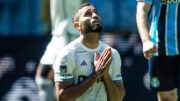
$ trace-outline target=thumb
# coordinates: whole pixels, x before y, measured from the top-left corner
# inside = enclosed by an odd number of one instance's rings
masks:
[[[99,57],[100,59],[100,54],[99,53],[95,53],[95,57],[94,60],[97,61],[98,61]]]

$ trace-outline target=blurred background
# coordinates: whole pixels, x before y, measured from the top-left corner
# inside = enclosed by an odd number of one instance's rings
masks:
[[[0,101],[39,101],[38,96],[38,90],[34,78],[38,63],[45,50],[47,45],[51,38],[50,4],[49,0],[0,0]],[[144,58],[142,52],[142,46],[140,38],[138,34],[135,17],[137,0],[87,0],[90,2],[97,8],[102,19],[103,30],[100,37],[103,41],[119,51],[122,61],[122,73],[126,94],[124,101],[156,101],[156,95],[150,91],[148,83],[149,77],[147,72],[148,70],[148,66],[147,62]]]

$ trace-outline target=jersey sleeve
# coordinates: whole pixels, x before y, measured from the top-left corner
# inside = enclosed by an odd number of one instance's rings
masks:
[[[60,51],[56,59],[56,61],[54,65],[53,64],[54,74],[54,82],[60,82],[69,81],[73,81],[73,76],[74,64],[74,60],[73,56],[74,58],[72,51],[71,52],[65,51]]]
[[[113,53],[113,58],[112,56],[113,60],[113,63],[112,66],[113,64],[111,76],[112,81],[116,83],[119,82],[123,82],[121,72],[121,61],[119,53],[115,50]]]
[[[66,39],[62,37],[59,37],[53,36],[47,47],[45,52],[40,61],[42,64],[52,64],[50,65],[54,64],[55,60],[56,60],[56,56],[57,56],[59,51],[64,47],[65,47]]]
[[[153,0],[136,0],[139,2],[146,2],[150,4],[152,4]]]

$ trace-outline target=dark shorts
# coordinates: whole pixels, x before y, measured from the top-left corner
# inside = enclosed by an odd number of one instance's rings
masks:
[[[166,91],[173,90],[173,89],[178,87],[178,81],[180,80],[178,80],[180,73],[180,55],[176,56],[155,56],[149,61],[150,79],[150,84],[152,91]]]

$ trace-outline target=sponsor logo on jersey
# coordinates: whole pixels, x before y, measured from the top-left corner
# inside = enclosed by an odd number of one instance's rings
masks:
[[[60,72],[63,73],[67,73],[67,66],[65,65],[60,65]]]
[[[152,77],[151,81],[150,82],[152,87],[155,88],[159,87],[160,83],[159,79],[157,78],[159,77]]]
[[[62,64],[66,63],[67,59],[67,57],[65,56],[60,58],[60,63]]]
[[[161,5],[162,4],[173,3],[180,3],[180,0],[160,0]]]
[[[61,78],[62,77],[66,77],[73,76],[72,74],[68,73],[60,73]]]
[[[83,63],[82,61],[81,66],[84,66],[88,64],[83,60]]]

